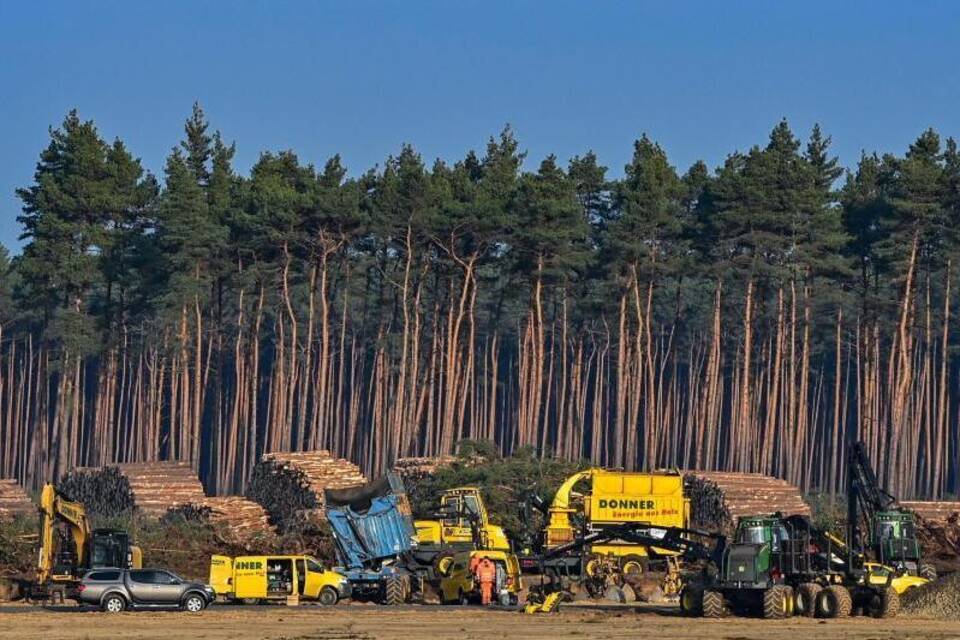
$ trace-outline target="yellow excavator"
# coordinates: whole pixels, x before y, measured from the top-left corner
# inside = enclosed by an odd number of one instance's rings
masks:
[[[74,588],[85,571],[97,568],[142,568],[142,552],[140,548],[132,544],[128,532],[112,529],[92,529],[84,505],[78,502],[71,502],[59,494],[53,484],[46,484],[41,493],[39,510],[41,515],[40,534],[40,545],[35,583],[31,588],[30,599],[43,599],[72,597]]]

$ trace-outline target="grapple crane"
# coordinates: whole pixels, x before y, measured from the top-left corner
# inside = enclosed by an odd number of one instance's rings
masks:
[[[914,514],[902,508],[895,497],[881,486],[863,442],[850,442],[847,447],[847,523],[848,561],[853,568],[865,552],[871,554],[877,562],[903,570],[912,575],[934,580],[937,576],[935,568],[931,565],[923,562],[920,546],[916,536],[916,520]]]

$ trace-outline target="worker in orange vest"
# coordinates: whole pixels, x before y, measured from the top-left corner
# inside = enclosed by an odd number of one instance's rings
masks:
[[[494,586],[496,581],[496,566],[487,556],[483,556],[477,568],[477,575],[480,583],[481,593],[481,601],[483,605],[488,605],[492,603]]]

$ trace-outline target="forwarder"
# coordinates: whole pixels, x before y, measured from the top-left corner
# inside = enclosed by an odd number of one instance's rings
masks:
[[[930,580],[937,579],[936,569],[930,564],[923,562],[920,544],[916,536],[916,519],[914,514],[902,508],[895,497],[881,487],[862,442],[847,444],[847,537],[853,550],[864,550],[878,563]]]
[[[734,541],[724,552],[714,574],[706,574],[702,582],[692,582],[685,586],[681,595],[681,609],[685,614],[716,618],[728,615],[733,612],[759,614],[766,618],[784,618],[795,614],[828,618],[849,616],[853,611],[863,612],[879,618],[895,616],[899,608],[899,593],[925,580],[915,577],[900,575],[888,568],[866,563],[862,554],[854,554],[842,540],[813,526],[808,518],[798,515],[786,517],[774,515],[742,517],[738,523]]]

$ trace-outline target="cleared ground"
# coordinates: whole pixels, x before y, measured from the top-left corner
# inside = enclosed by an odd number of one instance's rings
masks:
[[[486,611],[479,608],[413,607],[394,609],[365,605],[345,605],[332,608],[310,607],[214,607],[199,615],[170,612],[127,613],[116,615],[60,608],[44,609],[27,606],[0,607],[0,639],[148,639],[179,640],[194,638],[234,640],[241,639],[326,640],[404,639],[511,640],[519,638],[654,638],[658,640],[720,638],[727,640],[766,640],[774,636],[796,640],[816,637],[838,639],[896,638],[900,640],[927,638],[960,638],[960,625],[955,621],[941,621],[902,617],[890,620],[857,619],[823,621],[794,618],[783,622],[736,618],[714,621],[681,618],[668,611],[583,611],[570,608],[555,614],[531,616],[505,611]]]

